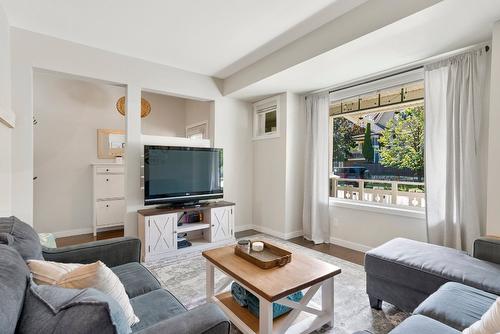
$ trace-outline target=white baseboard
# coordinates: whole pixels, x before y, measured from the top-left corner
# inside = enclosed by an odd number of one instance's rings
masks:
[[[282,232],[276,231],[272,229],[266,227],[255,225],[254,226],[254,230],[256,230],[262,233],[263,233],[276,237],[283,239],[285,239],[285,234]]]
[[[235,226],[235,232],[239,232],[248,230],[255,229],[254,226],[255,228],[255,226],[251,224],[246,224],[248,225],[243,225]]]
[[[303,236],[303,230],[299,230],[291,232],[285,234],[285,238],[286,240],[298,237]]]
[[[366,252],[372,249],[373,247],[368,246],[361,244],[345,240],[332,237],[330,237],[330,243],[357,251]]]
[[[283,239],[287,240],[293,238],[304,235],[303,234],[303,230],[299,230],[287,233],[280,232],[269,228],[258,225],[257,225],[247,224],[249,225],[236,226],[235,228],[235,232],[239,232],[249,230],[255,230],[261,233],[269,234],[269,235]]]

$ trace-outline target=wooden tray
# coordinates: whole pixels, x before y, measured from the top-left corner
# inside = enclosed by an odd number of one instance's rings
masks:
[[[291,261],[292,253],[288,251],[271,244],[261,241],[264,245],[264,250],[260,252],[250,250],[250,254],[240,250],[236,245],[235,250],[235,254],[250,262],[263,269],[269,269],[275,267],[281,267],[285,265]]]

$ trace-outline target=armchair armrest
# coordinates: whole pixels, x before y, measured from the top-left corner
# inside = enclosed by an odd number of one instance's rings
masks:
[[[141,244],[140,240],[136,238],[125,237],[116,238],[91,242],[77,245],[58,248],[49,248],[43,247],[42,251],[44,260],[67,263],[82,263],[86,264],[95,262],[99,260],[106,264],[108,267],[112,267],[131,262],[140,262]]]
[[[141,334],[216,334],[229,334],[230,328],[230,322],[217,305],[208,303],[160,322],[139,332]]]
[[[482,260],[495,263],[500,264],[500,238],[487,236],[479,238],[474,241],[473,254],[474,257]]]

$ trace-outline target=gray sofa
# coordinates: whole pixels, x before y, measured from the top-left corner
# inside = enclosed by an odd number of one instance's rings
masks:
[[[31,294],[40,299],[45,292],[34,288],[29,276],[29,270],[25,263],[26,259],[41,259],[69,263],[91,263],[99,260],[103,262],[120,278],[130,299],[133,309],[141,321],[130,328],[132,332],[144,334],[157,333],[186,333],[225,334],[229,333],[230,323],[220,309],[215,304],[205,304],[189,311],[167,290],[162,289],[157,279],[143,266],[139,263],[140,255],[140,239],[126,237],[99,241],[73,246],[50,249],[40,247],[38,236],[30,226],[13,217],[0,218],[0,269],[0,301],[0,328],[2,333],[27,332],[25,322],[47,321],[43,319],[36,319],[41,316],[33,308],[33,302],[28,307],[25,298]],[[75,328],[71,328],[71,322],[66,322],[63,328],[56,328],[53,333],[96,333],[95,328],[82,329],[78,317],[73,319]],[[106,296],[96,296],[96,303],[104,304],[107,312],[113,316],[112,325],[118,319],[114,313],[114,301],[107,301]],[[106,326],[106,321],[101,319],[98,333],[117,333],[117,326]],[[95,291],[85,292],[83,300],[88,303],[89,298],[101,292]],[[90,322],[98,320],[98,309],[96,314]],[[59,294],[67,292],[55,291]]]
[[[407,312],[413,312],[411,316],[393,330],[391,334],[414,333],[458,333],[480,319],[500,294],[500,239],[490,238],[480,238],[475,241],[473,256],[453,249],[401,238],[396,238],[368,252],[365,257],[366,287],[371,307],[377,309],[381,308],[382,301],[388,302]]]

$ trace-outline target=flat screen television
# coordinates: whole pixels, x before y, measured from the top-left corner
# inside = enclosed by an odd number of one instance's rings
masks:
[[[144,175],[145,205],[184,203],[197,203],[202,200],[214,199],[223,197],[223,149],[212,148],[160,146],[144,145]]]

